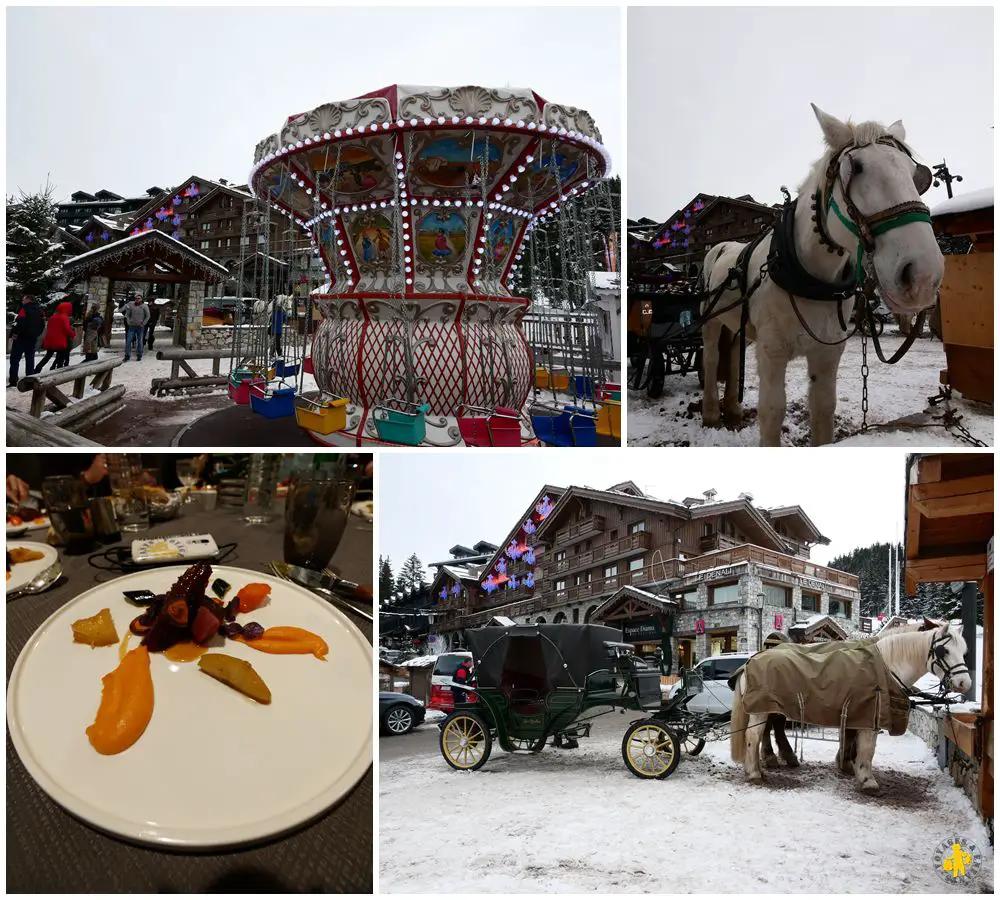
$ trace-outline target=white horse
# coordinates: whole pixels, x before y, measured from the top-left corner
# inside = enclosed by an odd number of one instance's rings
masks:
[[[930,223],[929,210],[917,199],[931,184],[930,170],[912,159],[901,120],[887,127],[875,122],[843,123],[812,105],[828,147],[801,185],[794,206],[785,209],[790,218],[783,243],[794,248],[793,266],[800,276],[784,284],[800,285],[794,294],[779,286],[772,275],[760,273],[774,246],[776,225],[753,249],[746,267],[748,291],[759,281],[748,302],[745,341],[756,341],[759,388],[758,413],[761,446],[779,446],[786,409],[785,376],[789,360],[805,355],[808,367],[811,443],[828,444],[833,438],[837,372],[844,347],[844,323],[849,323],[854,301],[850,283],[857,269],[859,249],[870,259],[863,268],[870,279],[874,274],[882,297],[894,313],[908,317],[934,305],[945,266]],[[704,374],[703,425],[714,428],[720,421],[718,386],[720,371],[726,382],[722,413],[726,424],[733,428],[743,418],[738,394],[742,289],[732,284],[715,302],[703,302]],[[701,275],[705,290],[713,291],[727,282],[745,244],[727,241],[708,250]],[[844,293],[844,299],[818,299],[831,293]]]
[[[964,660],[967,647],[958,626],[943,625],[937,629],[887,635],[873,645],[889,669],[906,687],[911,687],[926,673],[935,674],[949,690],[963,695],[971,686],[971,678]],[[760,745],[768,714],[747,713],[743,703],[746,681],[746,674],[741,674],[735,690],[732,709],[730,750],[733,761],[743,763],[747,781],[761,784],[763,777],[759,753]],[[866,793],[875,793],[880,788],[872,773],[872,762],[876,745],[877,730],[869,729],[852,730],[856,735],[856,753],[842,743],[838,755],[838,765],[844,771],[852,767],[858,789]]]

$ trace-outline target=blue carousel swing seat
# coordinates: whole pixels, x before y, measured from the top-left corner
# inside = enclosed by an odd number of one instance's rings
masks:
[[[558,416],[533,415],[531,419],[536,437],[544,443],[552,446],[567,447],[595,447],[597,443],[596,418],[593,410],[567,405]]]
[[[289,417],[295,415],[295,405],[296,389],[292,386],[279,384],[272,387],[269,383],[255,383],[250,386],[250,403],[252,411],[270,419]]]

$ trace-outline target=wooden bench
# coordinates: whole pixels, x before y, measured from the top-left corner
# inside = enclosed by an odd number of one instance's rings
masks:
[[[175,391],[186,391],[192,393],[202,393],[228,385],[228,373],[224,375],[220,373],[220,363],[223,358],[231,358],[232,352],[227,349],[188,349],[180,347],[171,347],[156,351],[157,360],[171,360],[171,373],[169,378],[153,378],[149,393],[158,396]],[[193,360],[212,360],[212,375],[198,374],[189,363]]]
[[[47,373],[22,377],[18,383],[18,390],[23,393],[32,391],[32,398],[29,413],[34,419],[41,419],[47,402],[53,403],[56,408],[52,415],[46,417],[47,424],[65,428],[72,426],[78,429],[94,423],[120,410],[124,405],[125,385],[111,385],[113,370],[124,363],[122,358],[86,362],[53,370]],[[92,378],[90,388],[95,389],[100,393],[84,398],[87,378]],[[66,395],[59,386],[73,381],[72,397]]]
[[[51,423],[51,417],[39,420],[17,409],[7,409],[6,414],[6,437],[8,446],[23,447],[100,447],[101,445]]]

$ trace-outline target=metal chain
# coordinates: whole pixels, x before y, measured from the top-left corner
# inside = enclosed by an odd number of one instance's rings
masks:
[[[868,410],[869,406],[868,397],[868,384],[869,368],[867,358],[867,348],[868,338],[867,329],[861,327],[862,341],[862,364],[861,368],[862,380],[862,417],[861,434],[868,432]]]

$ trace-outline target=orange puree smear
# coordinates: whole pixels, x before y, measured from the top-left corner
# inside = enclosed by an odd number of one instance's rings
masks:
[[[260,638],[250,641],[240,636],[232,638],[262,652],[278,654],[311,654],[322,660],[329,652],[328,645],[321,637],[304,629],[290,626],[277,626],[265,630]]]
[[[106,755],[117,754],[129,748],[142,736],[152,716],[154,700],[148,649],[141,645],[126,654],[116,669],[102,678],[103,686],[100,705],[94,723],[85,731],[96,752]]]
[[[194,661],[200,658],[209,648],[190,641],[184,641],[176,644],[163,651],[163,655],[172,661],[181,663]]]

